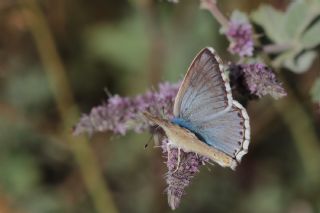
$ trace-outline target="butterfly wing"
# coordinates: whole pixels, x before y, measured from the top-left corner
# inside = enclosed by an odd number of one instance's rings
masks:
[[[227,112],[219,116],[212,120],[205,122],[200,125],[196,125],[196,127],[199,131],[201,135],[205,138],[206,143],[222,151],[228,155],[234,158],[240,163],[242,157],[247,153],[250,139],[250,131],[249,118],[247,113],[245,109],[241,104],[234,100],[231,109]]]
[[[241,104],[233,100],[229,83],[223,71],[223,67],[221,59],[217,56],[211,48],[205,48],[198,54],[190,66],[177,95],[174,106],[174,117],[183,119],[183,122],[188,124],[191,128],[188,128],[202,137],[208,145],[221,151],[240,162],[243,155],[247,153],[250,136],[249,118],[247,112]]]
[[[195,122],[202,122],[207,120],[211,120],[215,117],[229,110],[232,105],[232,98],[230,86],[224,73],[223,72],[223,65],[221,60],[214,52],[213,48],[204,48],[195,58],[191,64],[175,99],[174,108],[174,117],[183,118]]]

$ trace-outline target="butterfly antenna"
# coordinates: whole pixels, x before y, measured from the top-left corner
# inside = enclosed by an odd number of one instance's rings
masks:
[[[212,171],[210,167],[207,167],[207,169],[210,173]]]
[[[156,92],[157,91],[154,85],[151,85],[150,89],[152,92]]]
[[[112,93],[110,92],[108,88],[104,88],[104,92],[107,94],[108,98],[112,97]]]
[[[158,127],[159,129],[160,127],[161,126],[157,125],[156,126],[153,130],[152,128],[152,133],[149,139],[148,138],[148,142],[145,144],[144,148],[146,149],[149,145],[151,141],[154,134],[157,134]]]
[[[152,135],[151,135],[148,140],[148,142],[144,145],[144,149],[146,149],[149,145],[152,139]]]

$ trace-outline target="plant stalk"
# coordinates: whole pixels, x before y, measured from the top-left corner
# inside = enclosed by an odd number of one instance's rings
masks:
[[[44,15],[40,8],[35,0],[20,0],[20,12],[25,19],[29,27],[30,32],[33,37],[46,73],[49,82],[53,92],[55,101],[57,106],[61,121],[61,134],[68,143],[78,165],[88,192],[92,199],[96,212],[101,213],[105,213],[107,212],[114,213],[118,212],[112,199],[111,194],[105,183],[101,172],[97,164],[97,161],[87,139],[83,136],[75,138],[71,133],[71,128],[76,122],[79,117],[79,111],[75,103],[71,89],[69,85],[64,66],[60,57],[57,51],[55,43]]]

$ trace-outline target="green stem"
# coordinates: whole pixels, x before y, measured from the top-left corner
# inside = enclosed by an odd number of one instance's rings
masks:
[[[309,116],[305,111],[303,107],[295,96],[289,85],[284,77],[278,71],[280,77],[284,84],[287,92],[289,95],[282,100],[274,101],[275,110],[276,109],[282,117],[291,134],[296,147],[302,162],[306,176],[307,183],[313,186],[318,184],[320,179],[320,166],[319,168],[320,157],[319,155],[320,151],[319,140],[312,124],[312,120]],[[269,56],[264,52],[262,52],[261,56],[267,64],[272,64],[272,61]],[[280,68],[279,63],[276,69]]]
[[[200,3],[200,8],[208,10],[219,23],[223,28],[228,28],[229,22],[227,18],[223,15],[217,6],[216,0],[201,0]]]
[[[263,51],[268,54],[276,54],[281,53],[292,48],[292,45],[290,44],[268,44],[270,45],[266,45],[262,47]]]
[[[320,161],[320,151],[319,142],[310,118],[303,108],[299,101],[292,95],[290,95],[283,100],[275,101],[274,105],[282,117],[286,125],[288,126],[294,142],[295,144],[303,165],[308,183],[315,184],[319,183],[320,173],[319,163]],[[288,93],[293,94],[287,86],[286,88]]]
[[[71,134],[71,128],[79,117],[79,111],[75,103],[72,92],[67,79],[65,69],[59,56],[51,33],[43,13],[35,0],[20,0],[21,12],[28,24],[33,37],[48,78],[50,84],[52,89],[62,124],[61,133],[70,146],[73,154],[78,165],[88,191],[92,199],[97,212],[102,213],[108,212],[112,213],[116,213],[117,211],[109,191],[104,182],[102,174],[97,164],[97,161],[92,150],[84,136],[75,138]]]
[[[163,62],[165,58],[165,54],[166,48],[165,43],[163,37],[163,32],[157,12],[155,2],[152,0],[141,0],[134,3],[139,9],[143,15],[146,22],[146,32],[148,36],[150,44],[149,54],[148,61],[147,72],[149,79],[149,83],[153,86],[158,84],[162,77],[164,70],[164,66]],[[153,208],[152,212],[157,213],[166,212],[168,208],[167,201],[163,195],[163,192],[166,187],[164,179],[162,174],[166,173],[161,152],[153,152],[152,161],[154,195]]]

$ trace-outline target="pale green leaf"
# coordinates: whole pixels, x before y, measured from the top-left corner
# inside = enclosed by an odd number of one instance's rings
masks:
[[[302,44],[304,48],[313,48],[318,45],[320,44],[320,22],[319,20],[309,28],[303,35],[301,39]]]
[[[87,53],[92,56],[107,60],[118,66],[119,66],[128,71],[134,71],[141,70],[145,69],[145,66],[147,59],[150,42],[149,41],[148,34],[145,27],[146,26],[145,21],[142,17],[137,15],[137,16],[130,17],[130,19],[125,20],[116,26],[112,26],[104,24],[96,26],[88,29],[88,33],[86,33],[84,38],[87,45]]]
[[[288,8],[284,19],[284,25],[285,31],[287,34],[289,38],[295,38],[299,32],[300,28],[303,24],[304,23],[308,13],[309,7],[304,1],[296,1],[292,3],[291,3]]]
[[[312,64],[312,63],[317,55],[318,54],[314,51],[309,51],[300,55],[295,58],[288,58],[284,63],[285,67],[286,67],[296,73],[302,73],[308,70]]]
[[[318,103],[320,102],[320,78],[317,78],[313,85],[312,90],[311,88],[311,93],[312,101]]]
[[[314,0],[312,1],[316,4],[314,4],[319,10],[320,8],[320,0]]]
[[[30,112],[37,112],[41,108],[40,106],[46,107],[52,98],[52,94],[48,84],[46,77],[43,72],[37,68],[27,68],[29,71],[18,75],[12,75],[6,85],[5,92],[5,97],[9,103],[18,108]]]
[[[277,43],[281,43],[288,42],[288,39],[287,34],[284,30],[284,26],[285,16],[283,12],[279,11],[268,5],[262,5],[255,11],[251,14],[251,17],[255,22],[263,27],[268,37],[272,40]]]

